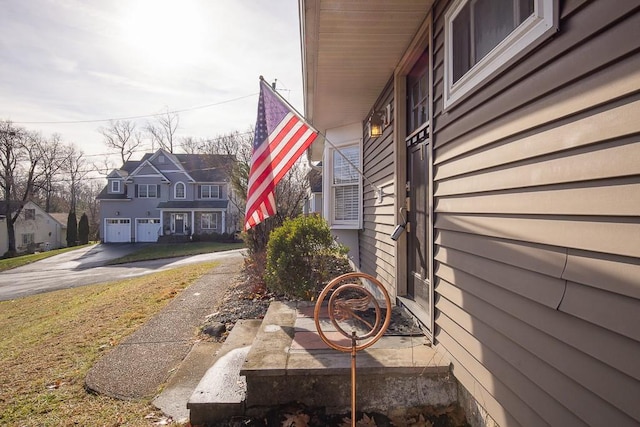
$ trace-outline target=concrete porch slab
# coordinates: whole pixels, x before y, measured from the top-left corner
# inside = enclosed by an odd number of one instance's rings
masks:
[[[310,406],[325,406],[330,411],[340,412],[349,408],[351,391],[351,354],[329,348],[322,340],[316,330],[313,315],[314,307],[311,303],[289,302],[272,302],[240,373],[247,378],[246,411],[258,413],[265,407],[297,401]],[[428,344],[426,337],[406,336],[383,336],[375,345],[356,354],[356,366],[359,408],[385,410],[392,408],[422,405],[447,405],[457,401],[457,386],[450,373],[450,361]],[[340,345],[350,346],[350,340],[335,331],[324,309],[321,323],[325,336],[336,339]]]

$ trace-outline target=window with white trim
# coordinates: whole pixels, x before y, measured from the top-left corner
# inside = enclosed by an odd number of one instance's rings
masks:
[[[506,67],[510,63],[528,52],[557,30],[557,0],[455,0],[445,15],[445,79],[444,102],[445,109],[450,106]]]
[[[201,229],[204,230],[215,230],[217,229],[218,217],[217,213],[203,213],[201,216]]]
[[[36,216],[35,213],[35,209],[29,209],[25,208],[24,210],[24,214],[25,220],[35,220]]]
[[[179,199],[184,199],[186,196],[186,187],[184,183],[183,182],[179,182],[175,184],[174,190],[175,190],[174,194],[174,198]]]
[[[120,193],[121,189],[120,182],[120,180],[112,180],[111,183],[111,192],[114,193]]]
[[[347,226],[350,228],[360,228],[361,204],[361,179],[357,168],[360,168],[360,147],[356,145],[332,150],[331,159],[331,181],[330,179],[332,204],[331,209],[331,225],[338,225]]]
[[[32,244],[35,242],[34,233],[26,233],[21,235],[22,239],[22,245],[25,246]]]
[[[138,197],[141,198],[157,198],[157,185],[155,184],[139,184],[138,187]]]
[[[220,197],[220,186],[218,185],[201,185],[200,189],[201,193],[200,195],[202,199],[219,199]]]

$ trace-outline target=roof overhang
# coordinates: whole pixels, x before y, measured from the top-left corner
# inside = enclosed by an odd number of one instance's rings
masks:
[[[380,92],[391,76],[410,43],[429,13],[433,0],[374,0],[345,2],[338,0],[299,0],[305,116],[322,133],[329,129],[364,121]],[[322,159],[324,140],[320,140],[310,147],[309,158],[317,162]]]

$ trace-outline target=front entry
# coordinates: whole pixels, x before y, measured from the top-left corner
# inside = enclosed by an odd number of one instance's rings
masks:
[[[407,170],[408,178],[407,187],[408,207],[407,220],[408,218],[407,236],[408,286],[407,290],[409,295],[427,315],[430,315],[430,295],[428,271],[429,260],[428,227],[428,157],[425,141],[419,142],[409,142],[407,157],[408,161]]]
[[[429,166],[430,162],[429,131],[429,69],[428,50],[426,50],[407,76],[407,137],[406,141],[407,159],[407,218],[408,222],[407,233],[407,292],[419,312],[415,314],[429,327],[432,311],[431,291],[429,280],[430,253],[429,232],[430,223],[429,202]]]
[[[185,234],[185,227],[188,226],[188,217],[186,213],[172,213],[172,219],[171,224],[172,232],[176,234]]]

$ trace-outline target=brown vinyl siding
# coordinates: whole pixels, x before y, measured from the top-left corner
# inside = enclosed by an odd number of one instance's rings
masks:
[[[376,277],[385,285],[391,296],[395,298],[395,259],[393,242],[389,237],[395,225],[394,212],[395,195],[393,194],[394,172],[394,147],[392,131],[393,125],[386,128],[383,135],[378,138],[370,138],[366,130],[366,119],[365,123],[363,151],[363,173],[372,183],[379,187],[384,186],[383,190],[385,194],[382,203],[378,203],[375,192],[366,180],[363,183],[363,229],[359,232],[360,270]],[[386,86],[375,106],[376,111],[380,111],[387,105],[393,102],[393,86],[391,80]]]
[[[640,420],[640,279],[640,42],[640,6],[637,1],[560,1],[560,31],[530,53],[449,109],[443,112],[444,16],[450,1],[437,1],[433,8],[434,114],[433,124],[434,202],[435,342],[450,355],[455,376],[500,425],[637,425]]]

